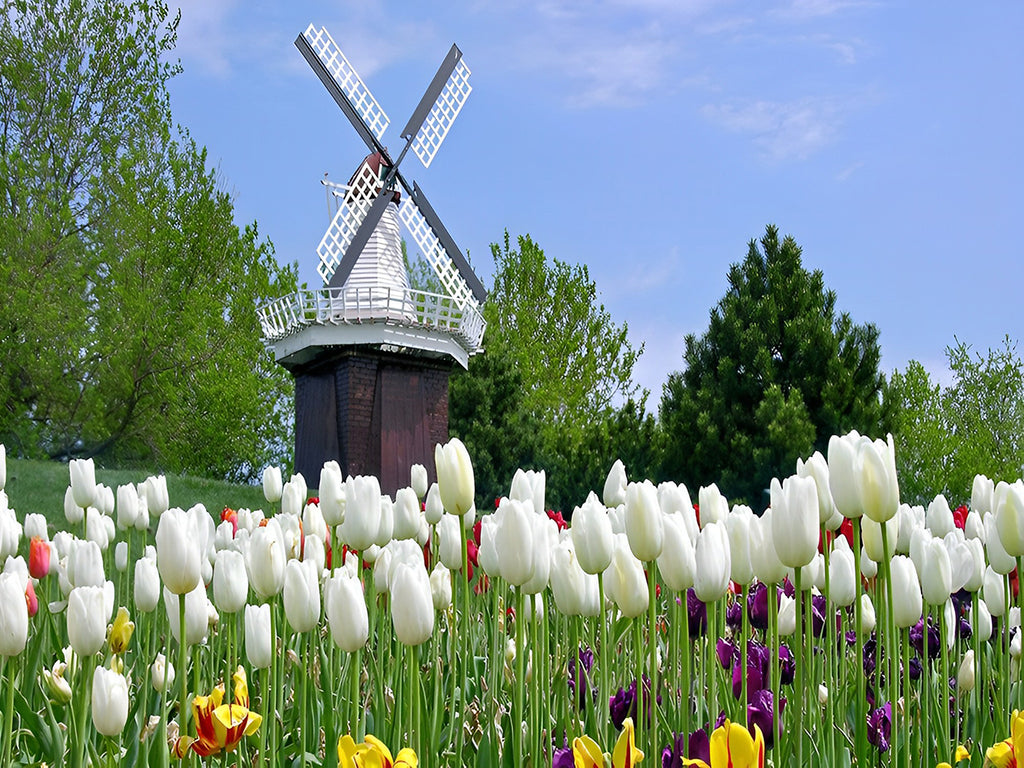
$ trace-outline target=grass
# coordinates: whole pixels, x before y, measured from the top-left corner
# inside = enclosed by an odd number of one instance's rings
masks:
[[[65,527],[63,499],[69,483],[69,471],[66,463],[37,460],[23,460],[8,458],[6,490],[9,504],[17,513],[20,520],[28,513],[43,513],[50,523],[59,528]],[[218,521],[222,509],[227,506],[232,508],[269,509],[260,486],[241,485],[203,478],[166,474],[170,506],[186,509],[201,502]],[[145,480],[149,473],[141,470],[121,470],[96,468],[96,481],[110,487],[116,492],[118,486],[130,483],[137,484]],[[150,524],[155,525],[156,520],[152,519]]]

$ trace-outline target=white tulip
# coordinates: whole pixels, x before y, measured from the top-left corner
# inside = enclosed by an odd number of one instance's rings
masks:
[[[613,547],[613,533],[607,509],[592,491],[582,506],[574,509],[571,520],[570,532],[579,564],[586,573],[595,574],[603,572],[611,562]]]
[[[603,489],[603,501],[606,507],[613,508],[625,503],[626,497],[627,480],[625,467],[622,461],[617,459],[611,468],[605,482]]]
[[[123,730],[128,717],[129,701],[128,685],[124,676],[103,666],[97,666],[94,672],[91,699],[91,709],[93,724],[99,734],[109,737],[119,736]]]
[[[83,509],[95,505],[96,483],[94,461],[90,458],[85,459],[73,459],[69,462],[70,484],[74,501],[77,506]]]
[[[435,445],[435,465],[440,496],[446,512],[462,517],[474,506],[475,486],[472,464],[466,447],[459,438],[454,438],[444,445],[439,444]]]
[[[340,525],[343,519],[344,505],[344,481],[341,469],[337,461],[329,461],[324,463],[321,470],[318,491],[319,504],[320,510],[327,525],[334,527]]]
[[[264,496],[268,502],[272,504],[280,501],[283,492],[282,475],[280,468],[275,466],[269,466],[264,469],[262,477],[262,481]]]
[[[655,486],[649,480],[642,483],[631,483],[627,486],[625,522],[627,538],[634,556],[642,562],[650,562],[657,559],[663,547],[664,529],[661,510]]]
[[[306,561],[289,560],[286,567],[283,591],[283,599],[285,614],[289,624],[296,633],[305,633],[316,627],[319,622],[321,613],[321,600],[319,584],[319,572],[314,562]]]
[[[429,484],[427,471],[425,466],[421,464],[412,464],[410,472],[410,484],[415,493],[418,500],[422,501],[425,497],[428,491]]]
[[[430,638],[434,625],[434,612],[429,577],[421,561],[417,567],[404,562],[399,564],[391,585],[391,609],[392,621],[397,639],[405,645],[414,646],[420,645]]]
[[[249,583],[243,555],[239,552],[228,550],[223,550],[217,553],[213,577],[213,600],[219,611],[229,614],[237,613],[245,606],[248,596]]]
[[[397,491],[393,508],[393,537],[397,539],[413,539],[419,534],[421,513],[419,500],[415,492],[410,486]]]
[[[341,650],[351,653],[365,646],[369,635],[368,612],[362,586],[357,575],[347,568],[340,568],[324,583],[324,605],[332,637]]]
[[[698,504],[700,511],[700,527],[703,528],[714,522],[724,522],[729,512],[729,504],[727,500],[721,493],[716,484],[712,483],[710,486],[698,488]]]
[[[707,603],[721,599],[727,592],[731,571],[731,552],[728,534],[724,522],[713,522],[704,526],[695,544],[695,569],[694,588],[696,595],[702,602]]]
[[[452,580],[451,571],[439,561],[431,571],[429,577],[433,605],[435,611],[446,611],[452,604]]]
[[[270,667],[273,657],[273,648],[276,643],[272,632],[271,615],[271,608],[269,604],[247,605],[245,609],[245,647],[248,661],[253,668],[264,669]]]
[[[185,645],[196,645],[204,643],[208,634],[210,616],[209,601],[204,583],[199,582],[195,588],[183,596],[185,608]],[[164,586],[163,595],[167,620],[170,626],[171,634],[175,640],[179,642],[180,630],[179,600],[182,596],[174,593]]]

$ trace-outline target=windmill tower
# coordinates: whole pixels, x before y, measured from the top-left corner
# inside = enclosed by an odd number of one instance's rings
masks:
[[[433,474],[433,445],[448,438],[448,376],[453,363],[466,367],[470,356],[480,352],[485,325],[480,310],[486,291],[416,183],[410,185],[398,169],[409,148],[428,168],[469,94],[469,72],[454,44],[400,135],[405,143],[395,160],[380,141],[390,121],[327,31],[310,26],[294,43],[370,150],[346,186],[324,181],[334,205],[331,221],[317,249],[322,289],[296,291],[258,309],[264,339],[278,360],[295,378],[296,437],[295,466],[308,478],[316,478],[324,461],[337,460],[346,474],[377,474],[384,492],[392,493],[409,482],[409,466],[420,462]],[[445,293],[435,294],[410,288],[402,256],[400,221],[435,271]]]

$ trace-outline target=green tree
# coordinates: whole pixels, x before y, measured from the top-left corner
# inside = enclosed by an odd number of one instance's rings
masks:
[[[711,312],[708,330],[699,337],[691,333],[685,338],[684,371],[672,373],[664,387],[660,410],[664,475],[694,486],[716,482],[731,499],[762,507],[771,477],[792,474],[796,458],[826,448],[830,436],[854,429],[871,434],[879,432],[886,422],[882,399],[885,381],[879,370],[878,330],[872,325],[855,325],[846,313],[836,315],[836,293],[825,288],[821,270],[809,271],[802,266],[801,249],[790,235],[780,241],[776,227],[769,225],[759,243],[751,240],[744,262],[731,265],[728,275],[729,290]]]
[[[154,463],[163,469],[248,479],[272,456],[287,448],[287,377],[275,369],[261,345],[255,305],[294,287],[295,269],[279,269],[269,243],[260,241],[254,226],[240,231],[233,221],[233,206],[207,165],[205,152],[185,134],[174,139],[166,86],[177,67],[168,63],[177,25],[162,3],[123,3],[113,0],[7,1],[0,27],[0,275],[11,296],[0,308],[0,335],[15,342],[0,347],[0,437],[14,453],[33,456],[93,455],[113,463]]]
[[[617,452],[633,449],[634,442],[655,429],[654,418],[644,413],[643,397],[632,379],[632,368],[642,351],[629,344],[626,325],[618,326],[598,299],[597,289],[585,265],[574,266],[545,256],[544,251],[527,236],[518,237],[515,250],[507,231],[502,245],[492,244],[495,267],[494,281],[483,310],[487,325],[484,354],[472,359],[468,372],[452,376],[450,394],[450,424],[452,433],[466,441],[477,470],[478,503],[491,503],[495,496],[507,493],[514,471],[520,467],[546,470],[549,506],[569,511],[583,501],[589,489],[600,489]],[[624,401],[626,405],[616,409],[615,402]],[[647,447],[658,443],[649,438]]]
[[[1024,366],[1016,350],[1016,344],[1006,337],[1001,348],[991,349],[984,355],[972,354],[969,346],[959,341],[945,351],[953,380],[945,387],[932,381],[924,367],[918,361],[910,361],[905,371],[893,373],[888,395],[893,407],[893,424],[901,497],[911,503],[926,504],[941,492],[954,505],[969,501],[975,474],[983,474],[995,480],[1015,481],[1024,470]]]

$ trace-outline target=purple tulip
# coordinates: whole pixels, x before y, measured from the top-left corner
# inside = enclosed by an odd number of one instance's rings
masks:
[[[620,687],[614,696],[610,698],[609,703],[611,719],[617,730],[621,730],[625,717],[631,717],[636,723],[637,719],[637,684],[635,680],[630,683],[628,688],[624,689]],[[647,674],[642,676],[644,698],[647,703],[645,707],[645,723],[650,723],[651,711],[650,704],[651,682]],[[655,697],[658,705],[662,704],[662,698],[660,693]]]
[[[825,617],[827,606],[825,595],[816,594],[812,596],[811,605],[811,619],[813,636],[819,638],[823,636],[825,627]]]
[[[889,743],[891,727],[891,704],[888,702],[882,706],[871,711],[867,717],[868,739],[870,743],[878,748],[882,754],[889,749]]]
[[[716,644],[716,654],[719,662],[723,669],[729,669],[732,665],[734,659],[739,657],[740,652],[736,645],[730,641],[720,637]]]
[[[911,645],[922,658],[924,654],[924,624],[922,619],[909,629],[909,634]],[[929,620],[928,625],[928,655],[930,659],[934,659],[938,657],[940,650],[940,640],[938,627]]]
[[[707,629],[707,613],[705,604],[697,598],[692,588],[687,591],[687,605],[689,632],[691,638],[703,637],[706,633]]]
[[[778,653],[780,664],[780,684],[785,685],[792,684],[795,676],[795,659],[790,649],[785,645],[780,645]]]
[[[909,677],[913,680],[917,680],[921,677],[922,671],[922,664],[920,658],[915,656],[910,659],[909,666]]]
[[[740,631],[742,624],[742,606],[738,600],[729,603],[726,610],[726,624],[736,632]]]
[[[710,741],[707,731],[703,729],[699,729],[690,735],[688,742],[689,758],[692,759],[701,760],[706,763],[710,763]]]
[[[748,615],[751,626],[757,629],[764,630],[768,629],[768,589],[766,585],[762,583],[758,583],[749,594],[747,604]]]
[[[752,734],[755,724],[760,728],[765,740],[766,749],[770,749],[774,747],[773,716],[772,710],[773,696],[769,689],[760,689],[750,696],[750,703],[747,709],[747,726]],[[779,703],[779,711],[780,715],[784,709],[786,700],[783,696]],[[782,732],[782,721],[780,716],[780,733]]]
[[[590,675],[594,662],[594,652],[588,648],[581,648],[578,652],[578,659],[582,668],[577,674],[577,659],[570,658],[568,666],[569,676],[568,685],[570,698],[577,701],[577,705],[581,711],[597,694],[596,690],[592,690],[590,683]],[[576,688],[577,678],[580,683],[580,695],[576,697]]]

